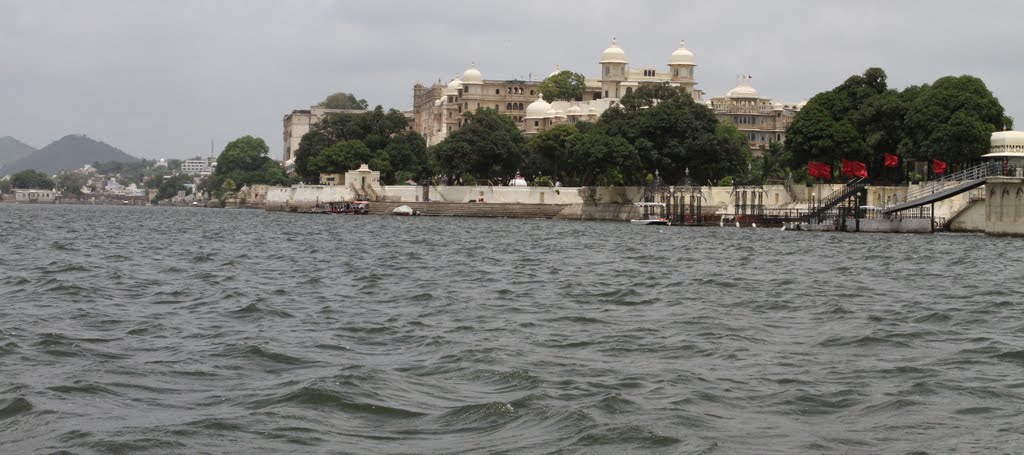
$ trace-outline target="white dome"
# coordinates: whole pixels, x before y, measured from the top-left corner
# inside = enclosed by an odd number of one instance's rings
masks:
[[[556,75],[562,71],[559,66],[560,65],[556,65],[556,67],[554,71],[548,75],[548,79],[549,78]]]
[[[447,85],[445,92],[446,95],[455,95],[459,92],[457,91],[462,88],[462,81],[456,77],[451,81]]]
[[[756,89],[754,89],[748,82],[744,81],[738,85],[734,88],[727,92],[726,96],[730,98],[757,98],[759,95]]]
[[[692,65],[694,64],[694,56],[692,52],[688,50],[685,46],[685,41],[680,41],[680,47],[671,54],[670,64],[673,65],[679,64]]]
[[[435,101],[434,105],[437,106],[441,106],[442,104],[442,99],[440,98],[436,100]]]
[[[477,70],[474,63],[470,68],[466,70],[463,74],[463,83],[468,84],[482,84],[483,80],[482,76],[479,70]]]
[[[804,108],[808,102],[808,100],[804,100],[802,101],[796,105],[797,110],[800,110]]]
[[[552,109],[551,105],[544,100],[542,95],[535,101],[527,106],[525,118],[529,119],[534,118],[543,118],[547,116],[548,111]]]
[[[991,134],[991,146],[999,146],[1008,145],[1019,146],[1024,145],[1024,132],[1018,131],[998,131]]]
[[[601,61],[598,63],[627,63],[625,51],[618,46],[614,37],[611,46],[609,47],[603,52]]]
[[[582,114],[582,110],[579,106],[575,105],[572,105],[568,110],[568,115],[578,115]]]

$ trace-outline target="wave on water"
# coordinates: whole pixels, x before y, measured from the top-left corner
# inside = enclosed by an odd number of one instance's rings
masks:
[[[1015,404],[1024,400],[1024,327],[1019,318],[1024,287],[1014,255],[1024,240],[952,235],[892,236],[691,227],[650,230],[625,223],[539,220],[314,216],[245,210],[0,204],[0,223],[20,236],[0,238],[0,453],[666,453],[1015,453],[1024,445]]]

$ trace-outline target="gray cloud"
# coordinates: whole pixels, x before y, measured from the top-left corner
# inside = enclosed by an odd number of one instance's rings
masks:
[[[714,97],[734,86],[737,74],[752,74],[754,86],[765,96],[796,103],[874,65],[886,69],[892,87],[930,82],[944,75],[972,74],[983,78],[1011,115],[1024,121],[1024,93],[1017,80],[1024,64],[1014,55],[1024,33],[1016,22],[1024,15],[1024,3],[996,1],[976,5],[950,1],[758,2],[727,1],[614,3],[610,2],[507,2],[161,1],[11,1],[0,4],[0,135],[12,135],[38,147],[69,133],[85,133],[139,156],[178,158],[208,153],[211,138],[219,149],[229,140],[247,133],[265,138],[277,158],[281,148],[281,118],[292,109],[308,107],[334,91],[350,91],[374,104],[408,110],[414,83],[449,79],[475,62],[486,78],[542,78],[556,66],[596,76],[600,54],[615,35],[633,65],[663,66],[682,37],[697,57],[699,86]]]

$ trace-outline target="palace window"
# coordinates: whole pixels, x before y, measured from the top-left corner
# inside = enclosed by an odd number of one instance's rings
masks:
[[[500,89],[495,89],[495,93],[496,95],[500,95]]]

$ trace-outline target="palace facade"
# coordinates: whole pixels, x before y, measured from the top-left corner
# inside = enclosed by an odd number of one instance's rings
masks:
[[[644,85],[667,84],[682,88],[698,102],[704,94],[696,88],[694,55],[682,43],[670,56],[666,72],[650,66],[637,68],[629,67],[626,53],[613,38],[611,45],[601,54],[599,79],[585,79],[585,88],[581,101],[559,101],[548,103],[540,97],[540,81],[502,80],[486,80],[474,64],[463,73],[461,78],[454,78],[445,85],[438,82],[429,87],[419,84],[414,85],[413,107],[414,129],[426,138],[428,145],[439,143],[462,125],[462,113],[483,108],[492,108],[508,116],[527,134],[535,134],[562,122],[594,121],[608,108],[616,105],[619,99]]]
[[[796,114],[806,102],[794,103],[783,103],[774,101],[770,98],[761,96],[749,83],[750,76],[743,76],[737,86],[727,92],[725,96],[711,98],[706,103],[719,121],[731,121],[746,136],[751,148],[756,152],[764,151],[771,142],[784,142],[786,129],[792,122]]]

